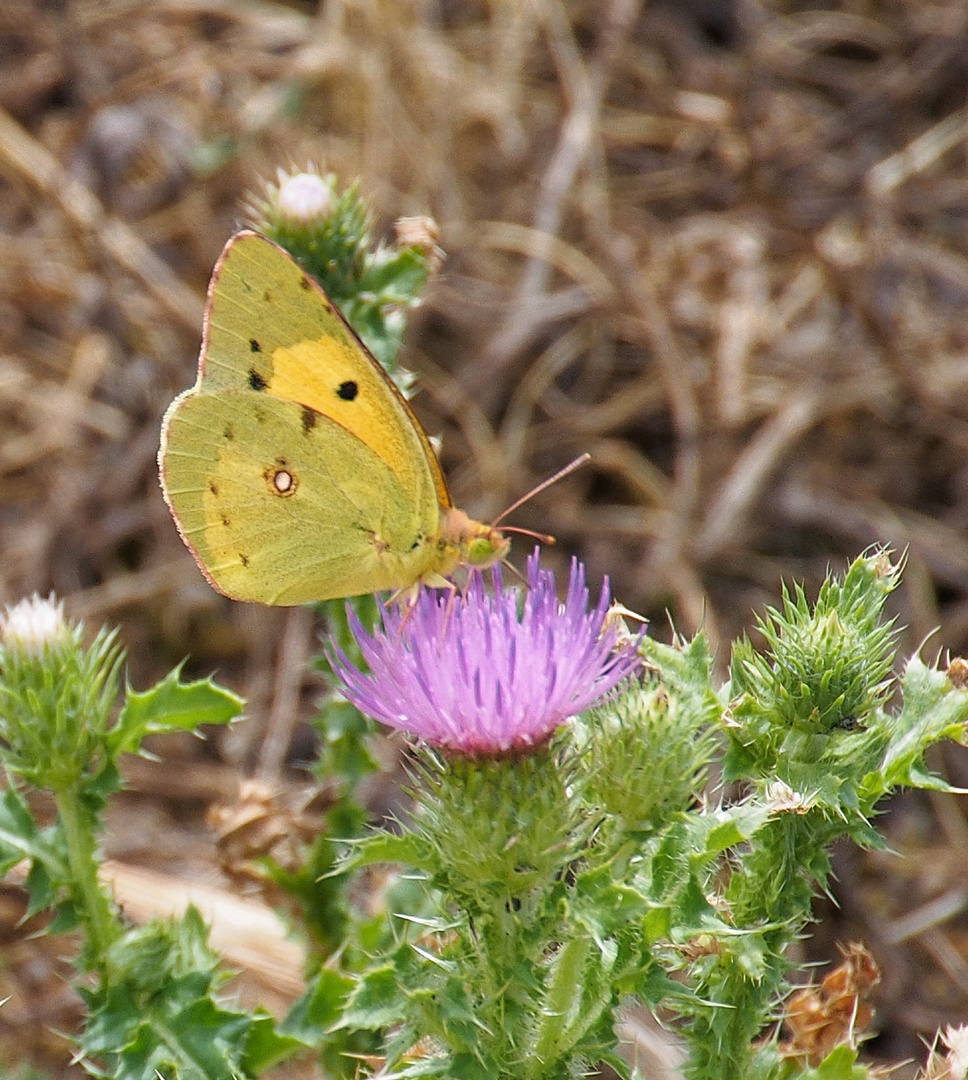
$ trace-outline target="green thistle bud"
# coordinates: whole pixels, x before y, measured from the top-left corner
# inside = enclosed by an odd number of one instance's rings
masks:
[[[292,175],[279,170],[276,183],[267,183],[263,195],[252,199],[249,215],[254,228],[283,247],[318,281],[330,298],[342,308],[359,294],[359,278],[363,275],[371,242],[369,212],[355,184],[338,193],[333,174],[323,176],[310,169]]]
[[[82,775],[96,773],[102,765],[104,733],[117,698],[122,654],[114,632],[102,631],[87,650],[82,644],[82,627],[65,621],[61,604],[34,596],[6,609],[0,617],[0,737],[5,745],[3,759],[6,767],[36,786],[59,790],[77,781]]]
[[[744,759],[739,775],[750,769],[770,773],[794,752],[816,762],[828,737],[866,727],[868,717],[883,704],[890,690],[895,636],[893,621],[883,620],[884,603],[899,581],[899,572],[882,552],[855,560],[842,579],[828,578],[811,608],[802,587],[784,588],[782,610],[770,609],[757,623],[767,648],[757,653],[746,638],[735,646],[731,666],[732,708],[730,734],[734,744],[733,765]]]
[[[650,683],[629,686],[616,700],[591,712],[585,728],[591,749],[590,759],[595,763],[589,785],[588,798],[597,802],[606,812],[609,827],[624,833],[648,834],[658,831],[699,796],[705,779],[706,770],[715,750],[715,734],[706,717],[675,684]]]
[[[279,170],[276,184],[267,183],[263,194],[250,200],[249,216],[252,227],[284,248],[319,284],[406,395],[412,383],[412,376],[396,365],[408,310],[416,305],[430,273],[438,269],[444,256],[437,244],[436,224],[429,218],[403,218],[397,224],[396,244],[375,243],[371,234],[371,215],[356,183],[340,191],[334,175],[321,175],[312,168],[290,175]]]

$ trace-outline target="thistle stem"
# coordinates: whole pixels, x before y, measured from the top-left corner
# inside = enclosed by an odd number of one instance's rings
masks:
[[[73,786],[65,786],[53,792],[59,819],[64,830],[70,874],[74,887],[74,898],[78,905],[78,915],[87,935],[87,954],[95,958],[96,965],[102,972],[106,967],[107,949],[118,936],[119,928],[113,917],[110,902],[98,883],[97,870],[99,863],[96,839],[87,814]]]

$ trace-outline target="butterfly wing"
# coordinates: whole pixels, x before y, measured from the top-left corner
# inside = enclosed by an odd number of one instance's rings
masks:
[[[440,467],[425,431],[401,393],[316,282],[283,249],[257,233],[243,231],[229,240],[214,270],[210,285],[198,379],[210,391],[256,389],[305,405],[337,421],[369,445],[401,477],[401,483],[420,501],[428,497],[422,489],[430,482],[441,507],[453,505]]]
[[[163,422],[160,461],[163,491],[184,538],[212,584],[231,597],[273,604],[289,604],[406,587],[454,561],[453,546],[441,555],[441,510],[452,506],[438,463],[425,432],[399,391],[322,291],[283,249],[255,233],[241,232],[228,241],[211,278],[196,386],[174,401]]]
[[[204,572],[219,590],[236,599],[284,605],[407,587],[435,568],[440,513],[435,499],[418,503],[391,467],[367,444],[333,420],[301,404],[253,390],[200,392],[195,388],[174,401],[164,421],[161,453],[163,490],[182,535]]]

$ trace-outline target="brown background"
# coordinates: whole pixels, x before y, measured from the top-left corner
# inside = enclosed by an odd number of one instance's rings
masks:
[[[111,829],[112,854],[172,874],[201,872],[211,842],[200,812],[249,771],[280,775],[279,732],[311,714],[317,687],[301,675],[318,633],[307,613],[245,608],[214,595],[180,543],[157,489],[155,462],[160,416],[173,395],[193,381],[205,282],[225,238],[245,220],[244,204],[278,168],[316,166],[362,182],[381,235],[399,214],[433,214],[448,258],[411,325],[404,360],[422,380],[415,406],[442,444],[456,502],[484,520],[581,451],[594,463],[516,513],[514,522],[556,534],[558,566],[575,552],[662,636],[706,626],[725,666],[729,639],[750,624],[752,610],[777,598],[781,576],[815,585],[871,543],[907,551],[905,582],[894,601],[908,653],[937,627],[928,650],[968,651],[968,181],[968,9],[962,0],[859,0],[825,4],[725,0],[496,3],[363,0],[309,4],[4,0],[0,15],[0,601],[56,590],[75,617],[121,625],[137,687],[191,653],[191,671],[211,671],[249,697],[251,722],[224,739],[172,741],[160,750],[193,782],[173,785],[173,770],[140,770]],[[968,1017],[964,809],[955,798],[902,801],[882,821],[907,860],[839,853],[839,912],[827,911],[812,949],[826,957],[834,940],[862,937],[884,967],[874,1048],[891,1060],[919,1052],[918,1035]],[[69,1001],[13,938],[5,945],[14,1001],[0,1012],[10,1059],[41,1034]],[[906,939],[895,920],[940,896],[945,912]],[[939,754],[934,762],[957,783],[968,771],[961,757]],[[298,731],[289,763],[312,752]]]

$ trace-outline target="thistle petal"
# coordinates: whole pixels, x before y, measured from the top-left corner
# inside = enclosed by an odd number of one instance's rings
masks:
[[[493,756],[538,745],[563,724],[610,693],[640,665],[635,640],[620,642],[617,628],[607,620],[610,598],[607,579],[596,607],[590,610],[584,567],[573,559],[564,602],[558,602],[553,572],[541,569],[537,552],[528,561],[528,590],[522,605],[518,587],[505,587],[498,566],[492,570],[493,593],[486,592],[477,574],[460,596],[422,588],[412,608],[403,615],[400,608],[380,606],[380,625],[368,633],[351,612],[348,621],[370,671],[359,671],[336,645],[331,647],[331,661],[347,698],[369,716],[438,747],[469,756]]]

